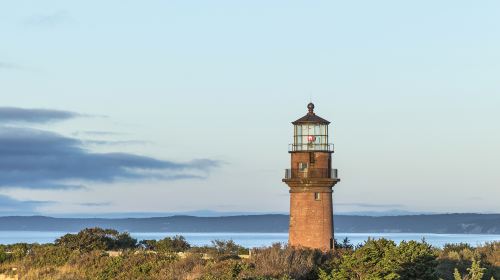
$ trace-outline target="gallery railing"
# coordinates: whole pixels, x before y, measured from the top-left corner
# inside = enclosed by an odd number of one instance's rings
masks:
[[[289,144],[289,152],[304,151],[333,151],[334,149],[334,145],[330,143],[326,144],[306,143],[302,143],[304,144]]]
[[[285,172],[285,179],[306,178],[322,178],[337,179],[338,177],[338,170],[336,169],[328,169],[310,168],[307,168],[303,169],[286,169]]]

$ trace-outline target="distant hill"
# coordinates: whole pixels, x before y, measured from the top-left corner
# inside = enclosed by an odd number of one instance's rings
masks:
[[[247,215],[216,217],[175,216],[168,217],[136,218],[56,218],[41,216],[12,216],[0,217],[0,231],[52,231],[75,232],[87,227],[94,227],[113,228],[120,231],[139,232],[288,232],[288,215],[275,214],[267,215]],[[377,232],[384,233],[392,232],[411,233],[449,233],[500,234],[500,214],[433,214],[429,215],[376,216],[334,215],[335,232],[358,233],[373,233]]]

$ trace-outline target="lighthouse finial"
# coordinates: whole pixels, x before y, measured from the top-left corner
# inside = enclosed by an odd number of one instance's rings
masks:
[[[314,107],[315,107],[313,103],[311,102],[307,105],[309,115],[310,114],[314,114]]]

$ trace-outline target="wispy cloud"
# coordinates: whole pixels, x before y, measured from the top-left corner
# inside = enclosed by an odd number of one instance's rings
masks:
[[[0,215],[31,215],[37,213],[36,209],[40,206],[52,203],[54,202],[49,201],[27,201],[17,200],[5,195],[0,195]]]
[[[49,13],[34,14],[27,18],[24,22],[26,25],[39,26],[53,26],[66,22],[70,21],[71,17],[69,13],[67,11],[63,10],[58,10],[60,11],[56,11]]]
[[[136,140],[82,140],[85,144],[92,145],[134,145],[138,144],[141,145],[148,144],[152,143],[150,141]]]
[[[19,65],[11,63],[5,62],[1,62],[0,60],[0,71],[1,69],[12,70],[18,70],[23,68]]]
[[[72,133],[73,136],[89,135],[90,136],[111,136],[124,135],[127,133],[121,132],[104,131],[86,130],[84,131],[77,131]]]
[[[13,107],[0,107],[0,122],[6,123],[19,122],[40,123],[44,123],[56,121],[60,121],[78,117],[83,116],[83,115],[74,112],[57,110],[47,109],[28,109]]]
[[[341,206],[352,206],[366,208],[403,208],[406,207],[402,204],[381,204],[363,203],[336,203],[336,205]]]
[[[78,205],[82,206],[91,207],[108,206],[113,204],[110,202],[89,202],[87,203],[78,203]]]
[[[208,159],[200,159],[187,162],[176,162],[156,159],[151,157],[137,155],[126,153],[92,153],[85,149],[82,142],[78,139],[67,137],[48,131],[26,128],[0,127],[0,187],[13,187],[41,189],[79,188],[82,182],[105,182],[110,183],[119,180],[142,179],[176,180],[183,179],[195,179],[206,178],[210,170],[220,165],[219,161]]]

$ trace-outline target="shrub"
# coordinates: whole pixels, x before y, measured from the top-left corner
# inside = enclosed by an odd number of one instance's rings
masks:
[[[7,247],[10,252],[11,252],[11,257],[13,261],[17,261],[22,259],[28,254],[29,248],[32,246],[26,243],[17,243],[15,244],[10,245]]]
[[[51,244],[45,245],[39,245],[33,246],[30,250],[29,254],[24,258],[24,264],[28,266],[32,267],[57,266],[61,266],[65,264],[68,260],[72,252],[72,250],[63,247],[55,246]]]
[[[87,228],[76,234],[67,234],[55,240],[55,245],[63,247],[73,250],[76,250],[84,252],[88,252],[94,250],[105,250],[128,249],[135,248],[137,243],[136,239],[131,238],[128,233],[119,233],[118,231],[111,229],[91,228]]]
[[[317,250],[301,248],[296,248],[276,243],[271,246],[271,247],[254,250],[250,262],[253,268],[250,272],[246,272],[254,277],[264,277],[260,279],[272,278],[283,279],[289,277],[293,279],[317,279],[317,269],[329,259],[330,255],[321,253],[323,252]]]
[[[213,251],[211,252],[215,254],[212,256],[218,260],[231,259],[239,259],[238,255],[241,254],[246,254],[248,253],[248,249],[236,244],[233,240],[223,241],[225,240],[213,240],[212,243]]]
[[[396,261],[398,265],[397,273],[401,279],[438,279],[436,272],[437,263],[437,253],[432,248],[432,246],[424,242],[411,241],[407,242],[403,241],[399,245],[396,252]]]
[[[187,242],[183,236],[175,236],[173,237],[167,237],[163,239],[156,242],[155,250],[159,251],[160,252],[182,252],[186,251],[190,248],[190,244]]]
[[[330,271],[325,270],[321,270],[318,277],[323,280],[344,279],[427,279],[431,280],[438,279],[436,273],[437,255],[434,249],[428,243],[415,241],[403,242],[398,246],[392,241],[384,239],[375,240],[370,239],[353,251],[344,250],[341,255],[332,259],[332,263],[329,265]]]
[[[1,264],[7,261],[8,259],[8,255],[7,255],[5,246],[1,245],[0,246],[0,264]]]

